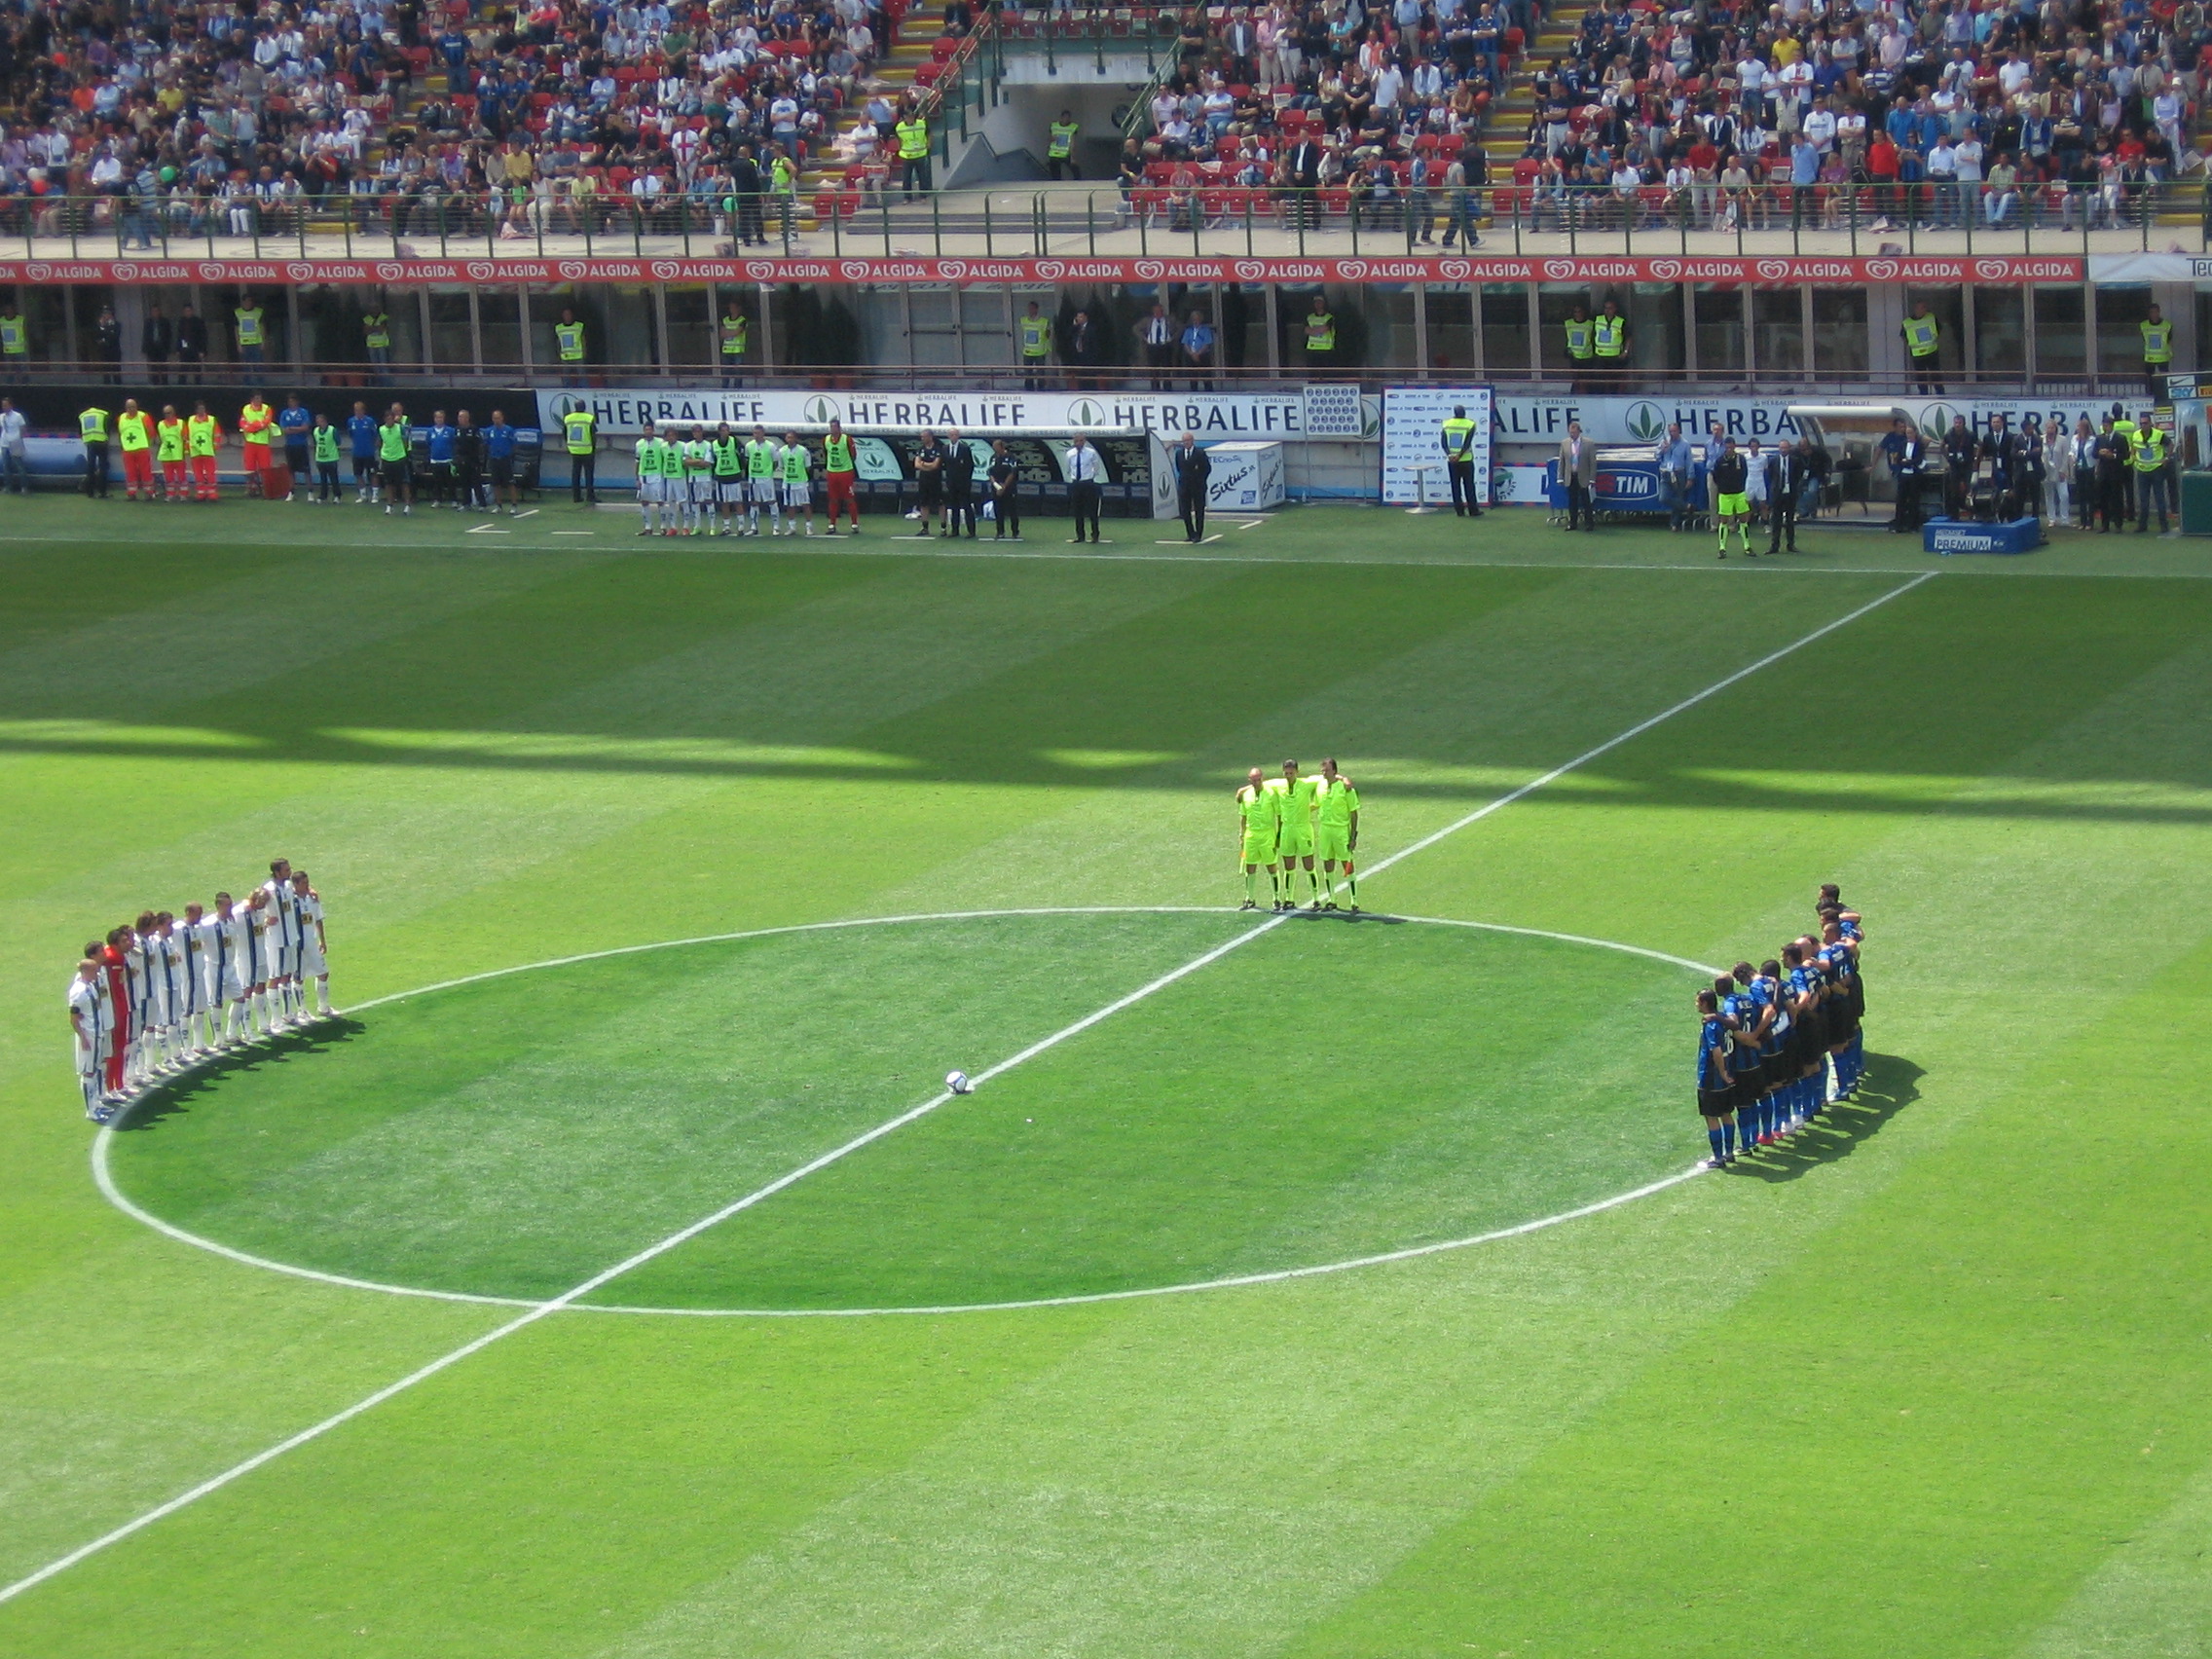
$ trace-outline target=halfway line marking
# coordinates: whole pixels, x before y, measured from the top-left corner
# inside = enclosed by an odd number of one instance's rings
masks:
[[[290,1451],[314,1440],[508,1336],[521,1331],[814,1172],[936,1109],[952,1095],[946,1090],[591,1277],[561,1296],[533,1308],[326,1419],[83,1545],[0,1590],[0,1604],[246,1475]],[[1929,571],[1731,675],[1369,867],[1371,877],[1599,756],[1934,578]],[[975,1076],[977,1087],[1281,926],[1291,914],[1281,912]]]

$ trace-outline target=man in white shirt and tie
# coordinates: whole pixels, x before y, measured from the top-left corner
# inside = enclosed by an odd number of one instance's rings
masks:
[[[1088,522],[1089,542],[1096,545],[1101,539],[1099,531],[1104,474],[1101,455],[1080,432],[1074,438],[1066,455],[1065,464],[1075,524],[1075,535],[1069,539],[1078,545],[1086,540],[1085,530]]]
[[[1178,331],[1164,305],[1156,303],[1148,316],[1140,320],[1135,330],[1144,359],[1151,372],[1153,390],[1170,389],[1167,377],[1174,365]]]

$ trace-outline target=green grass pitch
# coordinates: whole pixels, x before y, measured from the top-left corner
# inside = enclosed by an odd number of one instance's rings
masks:
[[[2141,1659],[2212,1650],[2212,1130],[2195,1090],[2212,1037],[2212,558],[2192,542],[2070,535],[2026,560],[1935,561],[1883,535],[1813,530],[1794,558],[1718,563],[1704,536],[1301,508],[1190,550],[1127,522],[1104,549],[923,546],[878,519],[859,543],[639,542],[631,514],[551,507],[519,523],[238,502],[210,509],[10,500],[0,620],[0,1586],[11,1585],[935,1096],[949,1067],[980,1072],[1226,944],[1216,959],[1,1604],[0,1654],[640,1659],[1112,1656],[1990,1655]],[[103,1140],[120,1199],[261,1267],[166,1234],[103,1198],[66,1067],[60,994],[78,944],[145,905],[203,900],[285,852],[326,896],[341,1022],[194,1078]],[[1770,954],[1831,878],[1868,916],[1868,1094],[1793,1152],[1683,1180],[1704,1140],[1686,1088],[1694,965]],[[1378,864],[1690,698],[1688,706],[1361,882],[1361,920],[1240,917],[1230,793],[1247,765],[1337,754],[1364,794],[1362,859]]]

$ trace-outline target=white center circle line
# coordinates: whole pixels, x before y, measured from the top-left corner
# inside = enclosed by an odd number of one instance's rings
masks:
[[[111,1136],[129,1121],[128,1111],[92,1140],[92,1170],[97,1190],[117,1209],[166,1237],[248,1267],[325,1284],[388,1295],[508,1308],[671,1317],[840,1317],[964,1313],[1068,1306],[1254,1285],[1350,1271],[1502,1240],[1608,1209],[1669,1188],[1696,1173],[1698,1165],[1647,1185],[1566,1211],[1471,1236],[1428,1243],[1334,1262],[1158,1286],[990,1303],[851,1309],[704,1309],[598,1304],[500,1296],[401,1284],[318,1270],[254,1254],[179,1227],[137,1204],[120,1190],[109,1164]],[[1239,915],[1235,907],[1191,905],[1021,907],[921,913],[797,924],[614,947],[461,977],[365,1001],[347,1012],[357,1013],[435,993],[518,975],[651,952],[817,932],[1014,917],[1170,914]],[[1380,923],[1426,925],[1538,939],[1634,955],[1710,977],[1721,971],[1682,956],[1628,943],[1561,932],[1465,919],[1362,912],[1359,919]],[[1289,919],[1322,921],[1335,919],[1302,913]]]

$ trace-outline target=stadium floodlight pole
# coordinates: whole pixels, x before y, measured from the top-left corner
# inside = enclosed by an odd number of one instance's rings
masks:
[[[0,1604],[11,1601],[92,1556],[368,1413],[378,1406],[493,1346],[582,1301],[600,1289],[837,1161],[934,1112],[955,1097],[949,1088],[602,1271],[557,1297],[534,1306],[341,1410],[74,1549],[0,1589]],[[1368,866],[1370,879],[1726,690],[1934,579],[1937,571],[1925,571],[1765,655]],[[976,1089],[1297,919],[1298,911],[1277,913],[972,1076]]]

